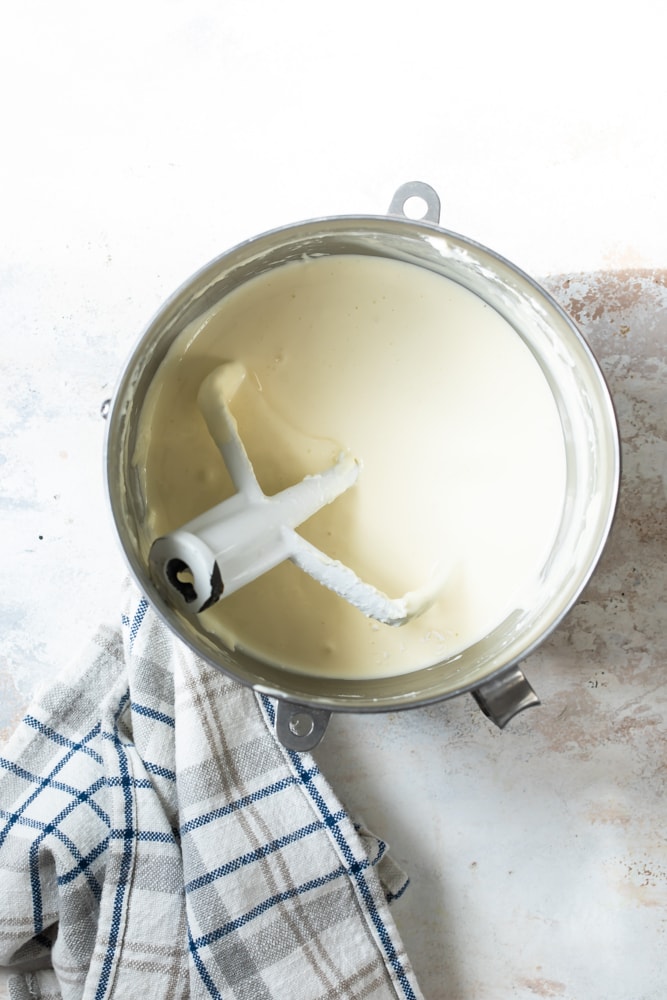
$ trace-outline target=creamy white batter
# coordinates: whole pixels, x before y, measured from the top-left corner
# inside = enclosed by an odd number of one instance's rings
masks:
[[[141,471],[148,509],[145,546],[231,495],[232,484],[196,404],[202,379],[223,361],[240,360],[250,372],[232,402],[240,433],[264,493],[271,494],[331,465],[343,448],[363,462],[357,484],[298,529],[308,540],[393,597],[421,587],[436,573],[444,574],[445,583],[435,604],[419,618],[397,629],[370,620],[287,562],[202,614],[202,625],[226,641],[272,663],[327,676],[383,676],[416,669],[449,657],[480,639],[526,601],[548,555],[560,521],[564,498],[565,458],[561,426],[553,395],[534,357],[510,325],[490,307],[458,284],[418,266],[381,258],[344,255],[309,259],[281,266],[235,290],[176,340],[149,390],[142,411],[135,459]]]

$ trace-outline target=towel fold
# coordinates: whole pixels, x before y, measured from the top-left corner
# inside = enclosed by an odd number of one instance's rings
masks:
[[[203,663],[160,622],[142,597],[128,584],[120,628],[101,627],[80,660],[41,694],[4,748],[0,761],[0,964],[19,969],[10,981],[10,997],[74,1000],[219,997],[240,1000],[281,1000],[418,998],[422,997],[387,904],[403,891],[407,881],[390,860],[384,844],[354,824],[310,755],[288,752],[273,736],[273,703]]]

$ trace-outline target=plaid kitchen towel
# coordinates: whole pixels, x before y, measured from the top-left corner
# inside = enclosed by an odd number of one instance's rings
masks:
[[[421,998],[420,992],[388,908],[388,899],[400,893],[406,881],[389,862],[383,844],[355,826],[309,755],[284,750],[272,733],[273,704],[199,661],[157,618],[142,597],[129,586],[121,629],[100,628],[82,661],[41,695],[4,748],[0,762],[0,964],[18,970],[10,981],[10,997],[74,1000],[209,997],[272,1000]]]

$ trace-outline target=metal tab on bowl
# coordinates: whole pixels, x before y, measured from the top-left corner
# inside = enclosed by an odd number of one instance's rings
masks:
[[[417,218],[421,221],[425,221],[438,224],[440,219],[440,199],[434,188],[424,182],[417,181],[403,183],[396,191],[393,197],[388,210],[388,215],[399,216],[406,218]],[[413,216],[406,213],[405,208],[410,199],[415,199],[423,203],[427,209],[421,216]]]
[[[501,729],[522,710],[540,704],[540,700],[520,669],[516,666],[503,671],[477,687],[471,692],[483,713]]]
[[[282,700],[278,700],[276,707],[275,727],[277,739],[288,749],[303,752],[314,749],[321,741],[325,733],[331,713],[326,710],[316,709]]]

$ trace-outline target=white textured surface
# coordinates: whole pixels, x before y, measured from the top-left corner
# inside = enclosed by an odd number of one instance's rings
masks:
[[[563,1],[547,17],[523,0],[475,5],[338,3],[332,13],[301,1],[216,4],[213,0],[122,2],[108,9],[68,0],[56,5],[28,0],[0,13],[0,74],[3,153],[0,168],[0,492],[4,570],[0,587],[0,728],[7,734],[17,721],[33,688],[66,662],[100,618],[114,617],[123,569],[104,504],[101,410],[131,345],[158,304],[196,268],[235,242],[275,225],[317,215],[384,211],[399,183],[416,177],[434,184],[443,199],[442,224],[489,245],[535,276],[580,273],[574,281],[550,279],[558,298],[570,307],[599,352],[614,392],[624,439],[625,486],[612,544],[584,600],[526,668],[544,703],[498,734],[467,698],[398,716],[335,719],[319,755],[341,794],[387,840],[413,876],[413,885],[395,911],[429,1000],[533,1000],[663,1000],[662,962],[667,915],[665,634],[667,429],[666,366],[667,152],[664,127],[666,7],[648,0],[625,6]]]

